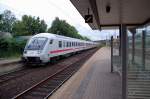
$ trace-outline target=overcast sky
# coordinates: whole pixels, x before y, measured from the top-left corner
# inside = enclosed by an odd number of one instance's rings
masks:
[[[116,36],[118,33],[118,31],[117,30],[113,31],[105,30],[102,31],[96,30],[93,31],[89,26],[89,25],[85,23],[83,18],[82,17],[76,9],[69,0],[0,0],[0,10],[1,14],[5,9],[11,10],[15,15],[18,19],[21,19],[21,16],[25,14],[35,16],[37,17],[38,16],[41,18],[39,19],[44,19],[48,25],[48,27],[50,27],[52,22],[55,18],[55,17],[59,17],[61,19],[65,20],[70,24],[76,27],[76,28],[81,35],[89,37],[92,40],[97,40],[104,39],[108,38],[107,39],[112,35]]]

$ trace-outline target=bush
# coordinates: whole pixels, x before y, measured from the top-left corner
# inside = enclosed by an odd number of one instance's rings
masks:
[[[26,42],[25,40],[19,41],[18,41],[15,39],[14,38],[10,39],[5,39],[1,38],[0,41],[0,57],[2,58],[11,57],[20,56],[22,53],[25,46]]]

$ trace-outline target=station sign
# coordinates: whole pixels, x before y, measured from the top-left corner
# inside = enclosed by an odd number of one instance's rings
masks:
[[[85,15],[84,20],[85,18],[85,23],[93,23],[93,15],[92,15],[88,14],[90,15]]]

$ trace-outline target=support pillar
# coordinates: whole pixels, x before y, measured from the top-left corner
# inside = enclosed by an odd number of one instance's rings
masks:
[[[136,31],[137,30],[133,29],[129,31],[132,33],[132,63],[135,63],[135,37]]]
[[[145,35],[146,37],[145,33],[146,35],[146,31],[142,31],[142,69],[145,70],[145,43],[146,41],[145,40]]]
[[[111,36],[111,73],[113,73],[113,36]]]
[[[135,59],[135,33],[133,31],[132,36],[132,63],[134,63]]]
[[[122,99],[127,99],[127,94],[128,96],[127,91],[128,91],[127,88],[127,30],[126,25],[122,25],[121,23],[121,58],[122,72]]]
[[[119,27],[119,56],[121,56],[121,24]]]

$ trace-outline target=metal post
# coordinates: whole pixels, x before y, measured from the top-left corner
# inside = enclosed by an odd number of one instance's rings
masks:
[[[111,73],[113,73],[113,36],[111,36]]]
[[[119,56],[121,56],[121,24],[119,27]]]
[[[135,59],[135,35],[136,31],[133,31],[132,34],[132,63],[134,63]]]
[[[145,36],[146,31],[142,31],[142,69],[145,70],[145,38],[146,34]]]
[[[122,99],[127,99],[127,30],[126,25],[121,25],[121,58],[122,72]]]

